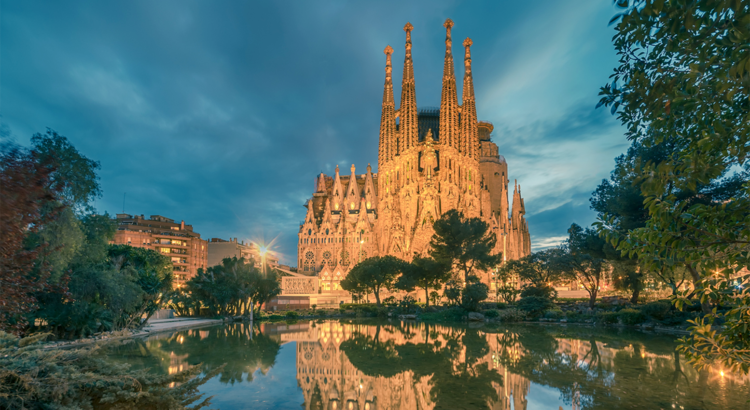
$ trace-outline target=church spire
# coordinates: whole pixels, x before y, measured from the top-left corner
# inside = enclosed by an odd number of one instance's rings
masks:
[[[393,157],[393,144],[395,137],[395,106],[392,79],[392,74],[391,55],[393,52],[392,46],[387,46],[384,51],[386,55],[386,70],[380,129],[379,152],[378,160],[380,167]]]
[[[414,72],[411,49],[412,49],[411,34],[413,27],[411,23],[407,23],[403,29],[406,33],[405,56],[403,73],[402,88],[400,107],[400,130],[402,143],[400,147],[402,151],[416,146],[418,141],[418,117],[415,86]]]
[[[467,38],[463,44],[465,48],[465,71],[462,94],[463,100],[461,118],[461,141],[463,146],[459,149],[467,156],[473,158],[477,158],[478,148],[479,143],[478,139],[477,120],[476,106],[473,83],[473,78],[472,74],[470,48],[473,43],[471,39]]]
[[[439,124],[439,137],[446,146],[457,147],[459,109],[457,98],[456,83],[452,53],[451,49],[452,45],[451,30],[454,24],[452,20],[447,19],[444,24],[446,28],[446,47],[443,78]]]

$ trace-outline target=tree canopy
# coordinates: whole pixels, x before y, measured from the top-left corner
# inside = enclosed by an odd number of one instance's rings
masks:
[[[502,254],[491,254],[496,244],[496,235],[489,230],[489,225],[479,218],[467,218],[459,211],[452,209],[443,214],[433,225],[435,232],[430,241],[431,248],[429,254],[439,263],[449,266],[457,273],[462,273],[464,282],[468,282],[469,277],[477,271],[489,271],[501,262]]]
[[[401,273],[406,271],[408,264],[404,261],[396,257],[390,255],[367,258],[354,266],[340,284],[343,289],[353,293],[373,293],[376,299],[377,306],[381,305],[380,292],[384,289],[393,289],[396,281]]]
[[[732,369],[750,370],[750,329],[745,311],[750,304],[750,273],[746,270],[750,259],[750,205],[748,177],[748,155],[750,151],[750,54],[749,3],[731,0],[691,2],[678,0],[619,0],[615,3],[624,10],[611,21],[617,22],[613,43],[620,59],[610,83],[602,88],[600,105],[609,105],[626,128],[627,139],[646,147],[674,144],[673,154],[660,161],[639,161],[640,187],[649,218],[644,227],[632,229],[626,237],[610,234],[609,239],[629,256],[636,255],[643,266],[655,272],[681,262],[691,275],[699,297],[704,303],[727,304],[736,307],[725,313],[710,312],[696,323],[682,348],[694,364],[706,365],[716,358]],[[724,322],[723,331],[713,332],[710,326],[717,318]],[[616,217],[608,215],[601,219],[604,226],[617,224]],[[674,299],[679,307],[686,302],[691,292]]]

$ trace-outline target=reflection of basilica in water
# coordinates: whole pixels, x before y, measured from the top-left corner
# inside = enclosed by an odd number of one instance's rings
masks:
[[[457,328],[434,325],[424,325],[398,330],[390,326],[385,327],[368,325],[327,322],[313,325],[277,326],[272,325],[263,330],[265,334],[278,333],[282,342],[296,341],[297,380],[304,393],[306,410],[338,410],[436,409],[435,394],[431,393],[432,385],[432,375],[420,375],[411,368],[389,377],[367,375],[352,363],[341,345],[356,336],[378,341],[381,345],[396,346],[408,344],[419,345],[446,346],[456,342]],[[487,403],[487,408],[500,410],[511,409],[521,410],[526,409],[529,381],[521,376],[510,373],[499,363],[500,349],[494,337],[488,337],[488,352],[473,362],[473,366],[484,364],[492,371],[502,376],[502,382],[491,383],[498,399]],[[455,368],[461,368],[466,361],[466,346],[461,346],[452,361]],[[520,345],[502,347],[505,352],[518,351]]]

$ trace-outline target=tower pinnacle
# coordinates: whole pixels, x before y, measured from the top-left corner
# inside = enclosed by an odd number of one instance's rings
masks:
[[[444,24],[446,28],[446,48],[444,65],[443,82],[441,97],[441,101],[439,125],[439,138],[448,146],[458,148],[459,123],[458,122],[459,117],[456,84],[452,52],[451,49],[452,45],[451,30],[454,24],[452,20],[447,19]]]
[[[383,50],[386,56],[385,79],[380,129],[379,148],[378,162],[381,166],[392,158],[394,154],[395,126],[395,105],[393,92],[392,75],[391,55],[394,49],[389,45]]]
[[[471,39],[467,38],[463,43],[465,50],[465,71],[462,96],[463,100],[461,120],[461,141],[462,145],[459,149],[467,156],[473,158],[478,158],[479,146],[476,106],[472,73],[470,48],[473,43]]]
[[[402,84],[402,92],[400,106],[400,122],[399,126],[400,136],[399,152],[404,151],[411,148],[417,144],[418,136],[418,117],[413,63],[411,49],[412,51],[411,32],[413,29],[412,23],[407,23],[403,29],[406,33],[405,54],[404,66]]]

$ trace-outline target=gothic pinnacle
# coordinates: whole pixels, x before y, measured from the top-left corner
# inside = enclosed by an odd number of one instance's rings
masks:
[[[463,99],[461,121],[461,135],[460,140],[461,144],[460,149],[465,155],[471,158],[477,158],[479,150],[479,141],[478,136],[476,106],[473,83],[473,78],[471,66],[471,59],[470,48],[473,43],[471,39],[467,38],[463,43],[465,50],[465,71],[462,95]]]
[[[386,66],[385,70],[386,74],[384,88],[380,129],[379,148],[378,160],[381,165],[389,161],[394,156],[395,124],[395,104],[393,92],[391,56],[393,52],[393,48],[389,45],[384,50],[386,57]]]
[[[459,111],[452,51],[451,29],[454,24],[452,20],[447,19],[444,24],[446,28],[446,48],[444,65],[443,82],[441,97],[441,101],[439,127],[438,137],[448,146],[459,149],[457,140],[459,132]]]
[[[417,145],[418,135],[418,118],[413,63],[411,49],[412,51],[411,32],[413,29],[412,23],[407,23],[403,29],[406,33],[405,52],[404,66],[402,84],[402,92],[400,106],[400,124],[399,131],[401,135],[399,147],[399,153]]]

